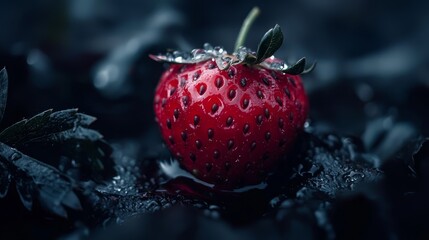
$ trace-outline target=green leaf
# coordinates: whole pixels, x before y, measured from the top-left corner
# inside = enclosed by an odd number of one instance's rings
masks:
[[[265,34],[262,38],[257,50],[256,60],[256,64],[262,62],[266,59],[270,57],[279,49],[283,42],[283,35],[280,26],[276,24],[274,28],[271,29],[267,32]]]
[[[8,77],[7,72],[5,68],[3,68],[0,72],[0,123],[2,119],[5,111],[7,98],[8,90]]]
[[[306,60],[305,58],[300,58],[295,64],[288,68],[283,71],[285,73],[293,75],[298,75],[304,72],[305,68]],[[313,67],[309,70],[310,71],[311,71]]]

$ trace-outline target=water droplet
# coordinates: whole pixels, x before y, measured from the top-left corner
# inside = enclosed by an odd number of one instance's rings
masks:
[[[215,48],[214,46],[214,51],[218,53],[223,53],[224,51],[224,49],[218,46],[216,46]]]
[[[212,45],[208,43],[204,43],[203,47],[204,47],[205,50],[213,50],[213,46]]]
[[[310,126],[310,122],[308,121],[307,120],[304,124],[304,128],[309,128]],[[292,114],[292,116],[293,116],[293,115]]]
[[[360,182],[364,179],[365,175],[362,173],[354,171],[351,171],[343,175],[343,178],[346,183],[356,183]]]

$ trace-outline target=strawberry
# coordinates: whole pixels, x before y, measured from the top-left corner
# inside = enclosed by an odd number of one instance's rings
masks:
[[[150,55],[154,60],[172,63],[161,77],[155,92],[154,107],[156,119],[167,146],[180,163],[182,167],[192,173],[195,177],[212,184],[221,189],[231,189],[256,184],[264,180],[277,166],[281,157],[291,148],[306,119],[309,105],[300,74],[310,71],[304,69],[305,59],[303,58],[291,67],[271,55],[282,45],[283,37],[280,27],[277,25],[265,34],[256,53],[245,47],[240,47],[230,56],[224,49],[206,44],[203,49],[197,49],[188,54],[176,51],[165,55]]]

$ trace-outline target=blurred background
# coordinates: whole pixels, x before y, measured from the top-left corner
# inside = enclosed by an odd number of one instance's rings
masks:
[[[427,135],[429,131],[425,124],[429,119],[426,109],[429,102],[429,27],[428,2],[415,0],[407,1],[334,0],[320,1],[314,0],[292,1],[218,1],[214,2],[173,0],[143,1],[135,0],[79,0],[59,1],[37,0],[31,1],[16,0],[0,2],[0,20],[2,27],[0,34],[0,67],[6,66],[10,77],[9,98],[5,119],[0,126],[5,127],[11,123],[49,108],[60,109],[78,107],[82,112],[98,117],[96,127],[109,139],[139,137],[153,127],[152,96],[163,66],[150,60],[147,54],[163,52],[167,49],[177,49],[188,50],[201,47],[206,42],[232,49],[242,21],[253,6],[259,6],[262,12],[248,37],[247,46],[255,49],[262,35],[276,23],[281,24],[285,37],[285,43],[276,56],[292,62],[305,55],[310,62],[317,61],[318,65],[314,72],[304,77],[312,104],[311,118],[315,124],[343,133],[361,135],[369,120],[387,116],[412,122],[419,130]]]
[[[255,50],[262,35],[277,23],[281,26],[285,37],[284,45],[275,55],[292,63],[305,55],[310,62],[317,61],[317,69],[303,77],[309,95],[311,108],[309,119],[312,126],[318,130],[360,137],[371,152],[383,159],[391,157],[406,140],[419,135],[429,136],[429,43],[429,2],[421,0],[400,1],[396,0],[359,0],[241,1],[127,0],[66,0],[62,1],[36,0],[1,0],[0,5],[0,68],[6,67],[9,75],[9,96],[4,119],[0,124],[2,129],[15,122],[51,108],[55,109],[78,108],[82,112],[99,118],[93,126],[111,143],[126,142],[121,150],[127,155],[146,155],[159,145],[160,139],[154,119],[152,107],[154,89],[165,66],[149,59],[147,55],[163,52],[167,49],[189,50],[202,47],[205,42],[221,46],[231,51],[243,20],[253,6],[260,6],[261,13],[249,34],[246,45]],[[40,223],[46,229],[32,228],[36,235],[42,238],[48,231],[69,232],[69,227],[44,219],[28,212],[18,203],[19,207],[3,213],[1,221],[7,221],[14,216],[5,229],[12,224],[19,232],[22,218],[30,225]],[[400,213],[409,230],[420,221],[410,222],[406,219],[418,219],[421,204],[409,211],[406,207]],[[382,145],[377,139],[383,134]]]

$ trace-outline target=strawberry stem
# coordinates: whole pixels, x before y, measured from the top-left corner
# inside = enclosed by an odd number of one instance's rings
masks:
[[[240,48],[239,47],[243,46],[246,38],[251,26],[256,18],[257,18],[260,12],[260,10],[258,7],[254,7],[249,13],[245,20],[244,20],[243,24],[241,28],[235,44],[235,48],[234,51],[236,51]]]

